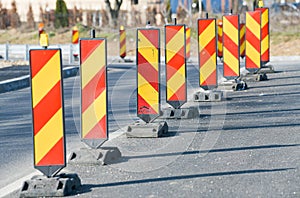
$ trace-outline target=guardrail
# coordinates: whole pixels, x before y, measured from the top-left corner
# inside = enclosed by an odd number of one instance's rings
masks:
[[[8,44],[0,44],[0,54],[4,60],[23,60],[28,61],[29,59],[29,50],[32,49],[39,49],[42,47],[38,45],[32,45],[24,44],[26,45],[18,44],[12,44],[6,43]],[[63,64],[74,64],[75,60],[74,54],[78,54],[79,52],[79,46],[75,44],[60,44],[58,45],[52,45],[48,48],[50,49],[55,48],[61,48],[62,52],[62,58]]]

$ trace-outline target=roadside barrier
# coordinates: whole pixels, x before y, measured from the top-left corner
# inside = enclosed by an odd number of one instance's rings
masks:
[[[81,114],[80,123],[81,141],[92,149],[89,149],[85,147],[76,152],[73,152],[70,156],[69,161],[70,163],[85,164],[94,164],[103,165],[112,163],[121,157],[121,153],[117,147],[111,147],[99,148],[103,143],[108,140],[108,120],[107,77],[107,41],[103,38],[95,38],[95,31],[91,30],[91,38],[84,38],[79,40],[80,50],[80,61],[81,93]]]
[[[38,170],[42,172],[45,176],[37,176],[27,181],[25,181],[21,190],[20,197],[34,197],[57,196],[64,196],[73,193],[79,188],[81,184],[80,180],[76,174],[65,174],[57,175],[59,171],[66,166],[66,155],[65,132],[64,115],[63,90],[61,56],[61,49],[35,49],[30,51],[31,96],[32,100],[33,145],[34,147],[34,167]]]
[[[203,101],[221,101],[221,92],[211,91],[218,86],[217,77],[217,40],[216,23],[216,19],[211,19],[205,18],[207,19],[198,19],[198,49],[199,71],[199,83],[201,90],[193,94],[194,101],[198,102]]]
[[[225,81],[221,83],[220,84],[221,89],[228,90],[232,90],[236,91],[239,90],[243,90],[247,88],[247,84],[237,78],[240,77],[240,46],[239,23],[239,15],[225,15],[222,17],[223,21],[223,74],[224,78],[228,81]]]
[[[142,119],[146,123],[136,123],[128,126],[126,135],[129,137],[159,137],[168,132],[168,126],[166,122],[153,123],[155,119],[160,116],[160,49],[160,30],[157,28],[150,27],[146,28],[141,28],[137,29],[136,65],[137,67],[137,116]]]
[[[193,118],[199,116],[198,108],[181,108],[181,106],[187,102],[187,86],[186,79],[187,81],[186,68],[186,40],[185,25],[177,25],[175,20],[175,25],[165,25],[165,53],[166,75],[166,102],[174,108],[164,109],[162,117],[169,119],[181,119],[183,118],[188,119]]]
[[[106,39],[97,38],[95,39],[80,39],[80,64],[81,86],[81,135],[82,141],[91,147],[95,149],[99,147],[108,139],[107,116],[107,103],[106,64]]]

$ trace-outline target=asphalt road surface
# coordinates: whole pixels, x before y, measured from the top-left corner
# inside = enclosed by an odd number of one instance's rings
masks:
[[[105,166],[95,166],[69,165],[61,171],[77,173],[81,179],[82,187],[74,196],[79,197],[252,197],[300,197],[300,122],[300,64],[296,61],[279,61],[271,63],[277,72],[273,74],[268,74],[269,80],[265,81],[248,83],[249,89],[244,91],[230,92],[225,92],[221,102],[209,102],[195,103],[190,101],[184,106],[198,106],[200,113],[200,118],[188,120],[167,120],[169,127],[169,133],[164,137],[156,139],[127,139],[124,135],[116,136],[102,146],[117,146],[122,153],[122,159],[117,163]],[[22,90],[0,94],[0,129],[0,193],[5,187],[10,186],[14,189],[12,183],[29,175],[35,173],[32,157],[32,143],[30,97],[30,90],[27,88]],[[137,120],[135,113],[135,66],[122,64],[109,68],[108,76],[109,84],[109,104],[110,132],[113,134]],[[67,136],[67,153],[76,150],[83,146],[80,142],[78,133],[79,119],[79,109],[78,76],[64,80],[66,132]],[[197,89],[197,71],[195,65],[189,63],[188,72],[188,95],[190,100],[193,92]],[[3,197],[18,197],[19,191],[17,187],[14,191]],[[164,101],[165,97],[163,93],[162,100],[163,109],[167,106]]]

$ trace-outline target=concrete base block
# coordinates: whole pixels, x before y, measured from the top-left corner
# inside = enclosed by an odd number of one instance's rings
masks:
[[[236,80],[231,80],[225,81],[219,84],[218,89],[221,90],[229,90],[238,91],[247,89],[248,87],[246,83],[246,82],[240,80],[234,79]]]
[[[202,90],[200,91],[199,91],[195,93],[194,93],[193,97],[195,102],[202,102],[217,101],[221,101],[222,97],[222,92],[220,91],[206,90]]]
[[[43,175],[41,176],[34,176],[32,179],[25,181],[23,185],[20,193],[20,197],[55,197],[72,195],[76,193],[79,189],[81,185],[81,181],[77,174],[62,174],[52,177],[47,177]]]
[[[183,108],[177,109],[171,108],[163,109],[162,112],[162,116],[159,118],[166,119],[191,119],[196,118],[200,116],[199,111],[197,107],[191,107],[187,108]]]
[[[110,164],[115,163],[121,158],[121,154],[120,150],[116,147],[102,147],[98,149],[84,148],[82,148],[78,151],[71,154],[69,158],[69,163],[72,164],[78,164],[97,165],[106,165]]]
[[[275,73],[274,67],[271,65],[267,65],[269,66],[263,66],[259,69],[257,73],[265,73],[263,74],[270,73]]]
[[[126,134],[127,138],[155,138],[160,137],[168,132],[168,127],[167,122],[161,122],[157,123],[137,123],[128,126]]]
[[[249,82],[259,81],[263,81],[268,80],[267,75],[264,73],[247,73],[249,74],[242,75],[239,79],[239,80]]]

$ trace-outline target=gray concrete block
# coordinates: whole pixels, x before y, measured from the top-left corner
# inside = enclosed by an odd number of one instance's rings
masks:
[[[187,108],[181,108],[177,109],[171,108],[163,109],[162,112],[162,116],[159,118],[164,119],[189,119],[198,118],[200,116],[199,111],[197,107],[191,107]]]
[[[102,147],[98,149],[85,148],[81,148],[78,152],[72,152],[69,158],[69,159],[68,163],[73,164],[93,165],[106,165],[115,163],[121,158],[121,154],[120,150],[116,147]]]
[[[81,181],[77,174],[62,174],[52,177],[47,177],[43,175],[41,176],[35,176],[29,180],[25,181],[23,185],[20,193],[20,197],[51,197],[66,196],[75,194],[79,189],[81,185]]]
[[[202,90],[200,91],[199,91],[195,93],[194,93],[193,97],[195,102],[204,102],[217,101],[221,101],[222,97],[222,93],[221,91],[207,90]]]
[[[262,74],[271,73],[275,73],[275,70],[273,66],[271,65],[267,65],[269,66],[263,66],[256,72],[259,73],[264,73]]]
[[[158,123],[136,123],[128,126],[127,130],[126,135],[128,138],[156,138],[160,137],[168,132],[168,127],[167,122],[160,122]]]
[[[249,74],[242,75],[239,79],[239,80],[247,82],[263,81],[267,80],[268,79],[266,74],[264,73],[247,73]]]
[[[248,87],[247,83],[243,81],[236,79],[235,80],[231,80],[225,81],[220,83],[218,87],[218,90],[226,90],[230,91],[228,90],[237,91],[246,90]]]

